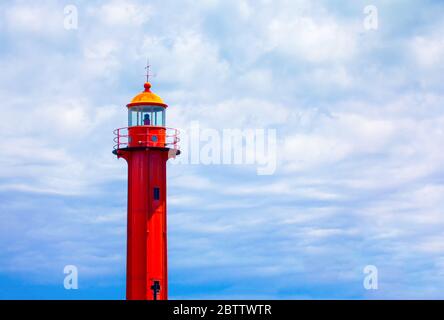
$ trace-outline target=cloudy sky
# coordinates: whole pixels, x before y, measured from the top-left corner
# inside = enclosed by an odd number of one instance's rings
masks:
[[[155,75],[152,89],[168,103],[167,126],[185,129],[194,120],[202,127],[220,131],[227,128],[276,130],[276,171],[270,175],[258,175],[255,165],[185,164],[172,161],[168,166],[169,292],[172,299],[210,298],[351,299],[444,298],[444,117],[444,2],[436,0],[350,1],[293,0],[111,1],[42,1],[37,4],[29,1],[1,1],[0,12],[0,298],[124,299],[125,295],[126,223],[126,162],[112,156],[114,128],[127,126],[126,103],[143,88],[146,60],[149,56]],[[74,264],[79,270],[79,290],[65,290],[63,267]],[[378,269],[378,290],[365,290],[363,268],[370,264]],[[378,13],[378,29],[365,28],[365,6],[374,5]],[[78,15],[77,28],[68,21],[74,7]]]

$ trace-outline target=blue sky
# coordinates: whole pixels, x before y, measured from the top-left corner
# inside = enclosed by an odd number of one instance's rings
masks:
[[[171,163],[168,168],[169,292],[172,299],[211,298],[361,299],[444,298],[444,179],[442,146],[444,141],[444,30],[442,1],[397,0],[389,1],[238,1],[56,1],[42,0],[37,4],[26,1],[9,1],[0,3],[0,148],[0,298],[124,299],[125,295],[126,191],[126,163],[111,155],[114,128],[126,126],[126,103],[142,89],[145,62],[148,55],[154,70],[153,88],[168,104],[167,125],[183,129],[195,119],[205,128],[260,128],[277,130],[277,165],[275,174],[262,176],[250,165],[198,165]],[[64,265],[77,265],[79,272],[79,290],[64,290]],[[365,290],[363,269],[367,264],[378,267],[379,290]],[[365,5],[375,5],[379,14],[379,29],[370,31],[363,27]],[[78,29],[64,29],[65,5],[75,5],[78,11]]]

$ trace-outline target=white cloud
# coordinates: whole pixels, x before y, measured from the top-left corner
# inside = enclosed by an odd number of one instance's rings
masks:
[[[114,0],[102,5],[100,9],[93,8],[95,7],[89,9],[93,12],[96,12],[98,16],[104,23],[110,27],[115,27],[119,28],[123,26],[139,26],[147,22],[153,14],[153,7],[146,3],[140,3],[136,1],[126,0],[125,1],[119,0],[120,1]]]
[[[336,163],[342,160],[349,158],[354,155],[385,152],[389,141],[392,137],[395,125],[388,120],[384,119],[372,119],[356,113],[339,113],[339,112],[313,120],[310,124],[309,134],[304,132],[283,137],[285,142],[282,157],[287,162],[289,170],[301,170],[323,165]]]
[[[427,37],[419,36],[415,37],[411,43],[411,47],[415,58],[419,65],[423,67],[430,68],[435,68],[444,64],[444,39],[441,32],[438,36]]]
[[[314,63],[325,62],[332,62],[348,60],[354,56],[356,49],[355,31],[349,27],[340,25],[334,20],[328,17],[322,17],[316,22],[312,17],[308,16],[282,18],[278,16],[271,19],[268,29],[268,40],[270,44],[270,48],[297,57],[302,60]]]
[[[156,64],[158,80],[168,82],[180,83],[183,88],[192,87],[197,88],[205,83],[209,84],[216,83],[222,84],[221,80],[226,80],[229,72],[229,64],[220,57],[219,48],[209,39],[204,37],[202,33],[187,29],[180,31],[172,37],[161,37],[157,36],[145,37],[141,51],[145,54],[149,54],[150,60]]]
[[[11,32],[23,32],[32,34],[49,35],[59,34],[65,31],[63,27],[63,8],[58,6],[52,5],[47,2],[40,6],[40,5],[17,3],[10,5],[5,8],[3,13],[6,25],[10,33]]]

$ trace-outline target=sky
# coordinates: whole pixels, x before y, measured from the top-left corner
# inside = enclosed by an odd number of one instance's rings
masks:
[[[167,102],[167,126],[186,130],[196,120],[200,127],[222,132],[226,128],[263,130],[276,133],[275,168],[270,174],[259,174],[255,164],[186,163],[188,151],[168,164],[169,297],[173,299],[444,299],[444,154],[442,150],[444,139],[444,2],[428,0],[359,1],[284,0],[120,1],[16,1],[1,1],[0,12],[0,299],[125,299],[126,221],[126,162],[113,156],[113,129],[127,126],[126,104],[143,89],[146,60],[148,56],[153,70],[152,89]],[[64,266],[78,267],[78,289],[64,289]],[[377,289],[370,290],[364,286],[366,265],[377,268]],[[368,5],[377,10],[377,28],[368,28]]]

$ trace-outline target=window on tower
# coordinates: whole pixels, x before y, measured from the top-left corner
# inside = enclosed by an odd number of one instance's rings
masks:
[[[132,107],[128,110],[128,126],[142,126],[146,125],[155,126],[165,126],[165,108],[158,106],[138,106]]]
[[[154,200],[160,200],[160,188],[156,187],[154,187],[153,192],[153,196]]]

